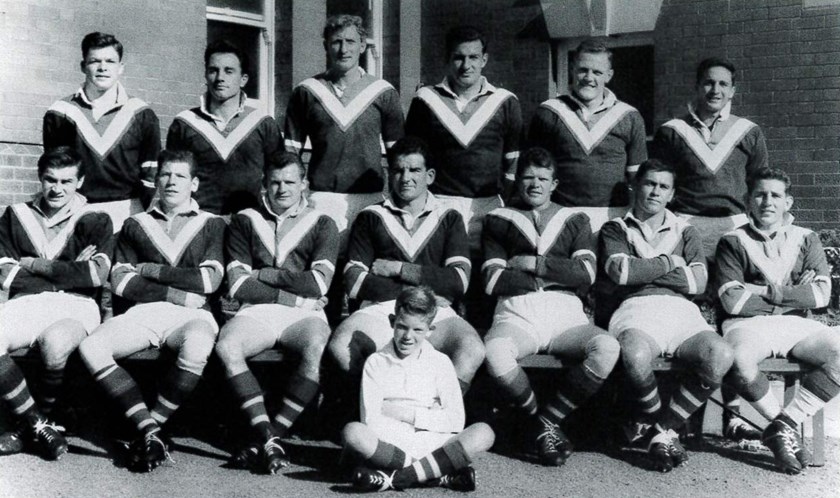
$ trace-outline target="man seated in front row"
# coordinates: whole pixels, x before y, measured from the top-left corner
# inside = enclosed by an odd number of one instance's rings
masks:
[[[576,291],[584,290],[595,282],[596,268],[593,237],[588,216],[559,206],[549,200],[558,183],[556,163],[548,150],[536,147],[520,155],[515,182],[520,205],[492,210],[486,218],[482,237],[485,261],[482,267],[486,294],[500,297],[493,318],[493,325],[485,338],[488,371],[504,393],[530,418],[530,436],[543,465],[561,466],[571,454],[573,447],[559,427],[564,418],[599,389],[617,361],[619,353],[618,343],[602,329],[590,324]],[[518,364],[518,360],[539,352],[546,352],[582,362],[568,370],[558,382],[556,394],[539,408],[535,394],[524,371]]]
[[[434,293],[426,287],[407,287],[398,295],[389,318],[393,332],[392,339],[384,348],[367,359],[362,376],[361,422],[352,422],[345,427],[343,433],[345,451],[365,461],[366,466],[357,468],[353,475],[353,484],[359,490],[380,491],[432,484],[463,491],[475,490],[475,475],[470,463],[477,454],[489,450],[495,439],[492,429],[484,423],[476,423],[464,429],[465,415],[458,379],[450,359],[436,350],[427,340],[435,330],[434,319],[439,310]]]
[[[191,196],[198,188],[194,157],[189,151],[164,151],[159,155],[156,182],[158,200],[149,211],[132,216],[125,223],[119,235],[111,277],[113,293],[134,305],[124,313],[106,321],[79,346],[82,359],[97,382],[136,428],[138,437],[131,448],[130,466],[139,471],[151,471],[168,457],[168,446],[160,434],[161,427],[197,385],[215,342],[218,326],[209,310],[208,297],[218,289],[224,272],[222,261],[225,224],[223,219],[200,210]],[[137,385],[127,372],[116,364],[115,360],[152,347],[167,347],[178,353],[177,362],[164,378],[153,411],[148,409]]]
[[[428,340],[452,360],[463,392],[467,390],[475,373],[484,359],[484,349],[476,330],[453,310],[451,303],[467,291],[471,267],[464,221],[455,209],[444,207],[427,188],[435,179],[435,170],[431,167],[428,147],[421,139],[406,137],[396,142],[389,152],[389,175],[391,198],[364,209],[354,222],[348,248],[348,266],[344,269],[349,298],[362,300],[361,309],[340,324],[328,346],[341,370],[356,378],[361,371],[365,358],[387,344],[390,339],[388,320],[396,297],[405,287],[427,285],[437,294],[439,310],[435,317],[435,330]]]
[[[238,313],[222,329],[216,351],[222,361],[229,384],[247,417],[258,445],[249,447],[234,458],[236,464],[259,465],[260,470],[273,474],[288,463],[279,442],[306,406],[318,393],[321,358],[331,332],[323,309],[325,296],[333,277],[338,249],[338,231],[334,221],[311,207],[304,194],[308,185],[305,168],[296,154],[284,152],[270,159],[265,172],[265,193],[259,209],[245,209],[232,218],[226,242],[226,249],[229,295],[243,304]],[[291,377],[279,412],[271,420],[266,411],[262,389],[246,363],[246,359],[278,345],[301,356],[297,370]]]
[[[633,181],[635,193],[632,209],[625,216],[606,223],[600,231],[600,256],[604,260],[602,284],[604,295],[612,295],[620,305],[610,319],[609,330],[619,341],[624,372],[635,407],[634,419],[629,426],[628,439],[648,441],[648,451],[656,469],[665,473],[684,463],[688,457],[675,431],[697,410],[720,385],[732,362],[732,349],[704,319],[691,297],[703,294],[708,278],[702,241],[696,228],[666,209],[674,194],[675,173],[671,166],[656,160],[649,160],[642,163]],[[667,408],[663,408],[652,368],[653,359],[660,356],[671,356],[688,366],[688,371],[671,398]]]
[[[753,174],[748,183],[750,223],[727,234],[721,239],[716,252],[718,292],[725,317],[722,327],[725,340],[733,346],[735,358],[733,367],[728,377],[741,396],[752,404],[761,415],[771,421],[762,434],[762,441],[774,454],[777,466],[788,474],[798,474],[810,463],[810,457],[799,441],[796,428],[840,392],[840,331],[806,317],[808,310],[827,306],[831,294],[828,265],[818,235],[810,230],[792,224],[793,219],[789,212],[794,201],[790,193],[790,179],[782,170],[765,168]],[[774,357],[791,357],[814,367],[803,379],[793,399],[782,409],[770,389],[767,377],[759,371],[758,364],[763,358]]]
[[[106,213],[89,212],[86,198],[76,192],[84,180],[83,162],[71,147],[61,146],[47,152],[38,160],[38,176],[42,189],[33,201],[8,206],[0,220],[0,280],[11,299],[0,307],[0,396],[22,423],[23,428],[0,435],[0,455],[22,452],[26,436],[32,436],[43,456],[52,460],[60,458],[69,448],[58,427],[47,419],[61,392],[67,358],[100,322],[99,309],[94,296],[107,279],[113,242],[112,222]],[[12,351],[37,345],[44,363],[40,400],[36,404],[21,370],[9,355]]]

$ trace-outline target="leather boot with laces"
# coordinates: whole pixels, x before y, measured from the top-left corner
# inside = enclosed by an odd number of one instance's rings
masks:
[[[364,467],[358,467],[354,472],[352,482],[355,489],[368,492],[375,491],[385,491],[391,489],[395,489],[393,482],[395,471],[387,472],[380,470],[375,470]]]
[[[689,457],[687,452],[680,442],[678,434],[673,429],[669,429],[667,433],[670,439],[667,445],[669,454],[670,454],[674,467],[679,467],[683,465],[688,461]]]
[[[265,469],[268,473],[274,475],[282,468],[288,467],[290,463],[286,456],[285,452],[280,443],[280,437],[276,436],[271,436],[264,444],[262,450]]]
[[[665,473],[670,472],[674,467],[674,462],[671,454],[670,447],[672,443],[671,437],[667,431],[656,431],[650,440],[648,448],[648,454],[652,465],[655,470]]]
[[[33,438],[44,457],[50,460],[57,460],[68,451],[68,446],[66,440],[62,434],[63,428],[51,422],[47,418],[39,417],[34,422],[32,429]]]
[[[549,466],[562,466],[573,451],[571,443],[562,431],[559,426],[543,416],[538,416],[535,421],[533,433],[534,433],[533,439],[540,462],[544,465]]]
[[[142,472],[150,472],[166,461],[172,461],[169,451],[169,448],[159,431],[151,431],[146,433],[132,445],[135,449],[135,456],[133,459],[133,466],[135,471]]]
[[[453,473],[442,476],[436,480],[434,484],[440,487],[451,489],[457,491],[469,492],[476,490],[476,478],[474,469],[471,467],[465,467]]]
[[[802,465],[797,457],[797,453],[802,451],[796,431],[785,423],[780,420],[773,420],[764,431],[762,435],[762,443],[772,451],[774,455],[776,465],[785,473],[794,475],[800,473],[803,469]]]

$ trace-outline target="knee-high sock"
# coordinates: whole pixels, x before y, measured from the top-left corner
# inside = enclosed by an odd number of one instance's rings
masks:
[[[413,463],[414,459],[410,457],[401,449],[389,443],[379,440],[375,452],[368,460],[369,464],[373,467],[378,469],[393,470],[397,470],[402,469]]]
[[[63,385],[65,368],[45,368],[42,373],[41,380],[41,386],[40,407],[42,412],[47,415],[51,413],[59,397]]]
[[[769,420],[773,419],[779,414],[781,409],[778,400],[770,390],[770,384],[765,374],[759,373],[759,375],[752,381],[736,387],[740,395],[752,405],[760,415]]]
[[[192,371],[185,370],[182,365],[176,364],[170,371],[161,386],[154,409],[152,411],[152,416],[160,425],[164,424],[193,391],[197,385],[201,376]]]
[[[561,380],[560,387],[539,413],[554,423],[558,424],[575,409],[600,389],[605,379],[599,377],[583,364],[570,368]]]
[[[280,410],[274,417],[275,426],[280,436],[284,436],[309,402],[316,396],[320,384],[316,381],[295,373],[291,377],[281,404]]]
[[[22,372],[12,359],[7,353],[0,356],[0,395],[6,402],[14,414],[30,422],[34,418],[38,416],[38,411],[34,400],[31,395]]]
[[[460,441],[453,441],[436,450],[409,466],[397,471],[393,478],[393,484],[397,489],[406,488],[453,472],[470,465],[470,459]]]
[[[248,369],[246,371],[228,378],[232,390],[235,396],[240,401],[240,409],[246,414],[249,424],[261,437],[269,435],[271,428],[270,420],[266,411],[262,389],[253,374]]]
[[[794,398],[784,408],[779,416],[783,420],[795,428],[807,418],[813,415],[825,406],[825,404],[840,393],[840,385],[821,368],[806,375]]]
[[[720,385],[706,385],[697,375],[687,374],[680,384],[679,388],[673,395],[667,408],[661,415],[658,424],[664,430],[675,429],[683,425],[688,418],[704,403]]]
[[[629,390],[634,399],[636,416],[651,417],[657,414],[660,410],[662,405],[657,382],[653,372],[650,372],[648,376],[639,383],[631,382],[628,381]]]
[[[526,373],[521,367],[517,366],[513,370],[503,375],[496,378],[497,383],[506,396],[513,401],[518,408],[530,415],[537,413],[537,402],[536,397]]]
[[[159,426],[151,416],[138,387],[129,374],[115,363],[94,373],[94,378],[106,393],[110,397],[120,406],[126,418],[130,420],[140,432],[150,432],[158,430]]]

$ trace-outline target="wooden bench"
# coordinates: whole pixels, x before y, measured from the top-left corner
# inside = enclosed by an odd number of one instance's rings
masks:
[[[809,366],[782,358],[770,358],[760,362],[759,367],[762,372],[776,374],[783,377],[785,389],[784,394],[784,403],[787,404],[795,395],[801,376],[811,370]],[[825,425],[824,410],[820,409],[812,418],[813,432],[813,466],[823,466],[825,462]],[[530,355],[519,362],[522,367],[528,369],[560,369],[565,368],[562,360],[554,356],[546,354]],[[656,358],[653,364],[654,372],[675,372],[684,369],[679,363],[667,358]],[[804,438],[804,424],[801,428],[801,433]]]

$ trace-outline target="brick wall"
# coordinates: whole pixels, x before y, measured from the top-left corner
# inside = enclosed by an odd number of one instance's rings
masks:
[[[804,8],[802,0],[664,0],[655,32],[656,125],[683,111],[685,103],[693,96],[695,64],[704,57],[723,56],[732,60],[738,71],[733,109],[736,114],[750,119],[759,124],[767,136],[771,166],[783,168],[792,176],[795,200],[794,213],[800,223],[815,229],[840,227],[840,5]]]
[[[129,92],[149,103],[161,119],[163,136],[175,114],[196,104],[203,87],[203,50],[206,39],[205,7],[203,2],[187,0],[169,0],[165,2],[78,0],[67,2],[55,0],[17,0],[3,3],[0,9],[0,100],[0,206],[27,199],[37,188],[34,171],[35,163],[41,152],[41,118],[52,102],[77,90],[84,78],[79,68],[81,39],[89,32],[97,30],[114,34],[124,45],[126,66],[123,81]]]

